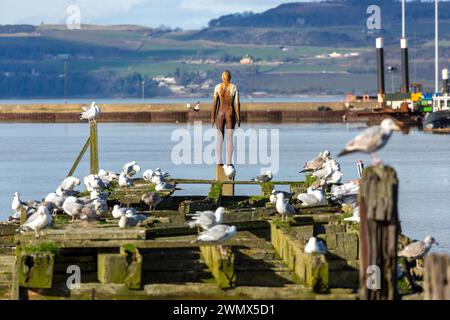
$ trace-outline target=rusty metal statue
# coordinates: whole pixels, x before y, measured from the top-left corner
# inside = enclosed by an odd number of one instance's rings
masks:
[[[234,84],[231,83],[231,73],[227,70],[222,73],[222,83],[216,85],[214,92],[213,103],[211,115],[211,124],[212,126],[216,125],[217,130],[216,151],[216,163],[219,165],[223,165],[223,144],[225,136],[225,128],[226,130],[227,149],[226,160],[226,167],[233,167],[232,161],[234,148],[233,145],[233,131],[237,123],[240,128],[240,105],[238,87]]]

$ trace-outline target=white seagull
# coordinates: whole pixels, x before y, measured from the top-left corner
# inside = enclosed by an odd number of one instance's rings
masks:
[[[322,254],[326,254],[328,250],[326,246],[321,239],[319,239],[315,237],[311,237],[308,242],[304,249],[304,252],[310,254],[315,254],[313,253]]]
[[[253,181],[259,182],[263,183],[271,181],[273,177],[271,170],[267,170],[264,175],[260,175],[254,178]]]
[[[230,226],[222,224],[214,226],[199,234],[197,240],[193,243],[210,243],[221,244],[235,236],[237,229],[235,226]]]
[[[382,121],[380,125],[370,127],[358,135],[353,139],[347,143],[345,147],[338,156],[342,156],[350,153],[359,152],[370,153],[374,164],[377,164],[381,162],[374,153],[384,147],[389,140],[394,130],[395,131],[400,131],[400,129],[391,118],[387,118]]]
[[[215,212],[211,211],[196,212],[198,213],[192,215],[192,217],[193,221],[189,222],[188,224],[190,228],[200,227],[204,230],[206,230],[214,226],[223,222],[223,217],[225,210],[223,207],[218,207]]]
[[[118,182],[120,187],[129,187],[134,185],[133,180],[129,177],[123,172],[119,175],[119,180]]]
[[[37,211],[37,212],[32,215],[28,218],[26,222],[20,229],[24,231],[30,230],[35,231],[36,238],[43,234],[43,229],[44,229],[52,223],[52,218],[48,209],[44,206],[40,206]]]
[[[287,199],[285,199],[284,193],[279,193],[275,196],[277,197],[276,208],[277,212],[282,216],[282,221],[284,216],[285,218],[286,216],[286,221],[288,215],[292,215],[296,213],[295,208],[289,203]]]
[[[101,111],[98,105],[97,106],[95,102],[96,101],[92,102],[90,107],[83,107],[83,111],[80,118],[82,120],[84,119],[89,121],[90,122],[96,121],[95,120],[95,118],[100,115]]]

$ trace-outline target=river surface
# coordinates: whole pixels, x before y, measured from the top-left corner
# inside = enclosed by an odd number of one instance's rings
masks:
[[[450,252],[450,135],[434,135],[413,131],[408,134],[395,133],[389,143],[379,154],[383,161],[396,169],[400,180],[399,211],[404,233],[419,240],[431,233],[441,244],[435,251]],[[10,208],[13,192],[20,191],[23,200],[41,199],[54,190],[66,175],[86,140],[89,132],[88,124],[30,124],[0,123],[0,219],[5,219],[12,213]],[[160,167],[177,178],[214,178],[214,168],[212,164],[204,164],[210,160],[201,153],[207,154],[211,141],[199,134],[195,135],[192,126],[169,124],[141,124],[115,123],[111,124],[99,124],[99,159],[101,168],[118,171],[126,161],[136,160],[143,169]],[[303,163],[324,149],[329,149],[334,156],[346,142],[366,127],[359,124],[257,124],[242,126],[246,134],[256,134],[259,143],[236,142],[236,148],[241,148],[240,155],[246,154],[248,164],[237,164],[237,179],[244,180],[252,178],[260,173],[260,169],[270,161],[275,172],[275,180],[303,180],[302,176],[297,173]],[[360,154],[347,156],[339,159],[344,175],[344,181],[355,178],[357,174],[355,162],[360,159],[369,164],[370,156]],[[180,140],[170,138],[182,136],[186,138],[187,133],[191,133],[191,141],[197,141],[185,157],[185,163],[190,157],[192,164],[177,164],[179,156],[173,156],[173,152],[180,144]],[[208,186],[185,186],[176,194],[207,194]],[[253,186],[236,186],[237,194],[258,194],[260,188]],[[88,153],[74,174],[80,178],[88,172]],[[270,150],[257,147],[266,134],[275,136],[269,140]],[[256,158],[249,164],[251,157]]]

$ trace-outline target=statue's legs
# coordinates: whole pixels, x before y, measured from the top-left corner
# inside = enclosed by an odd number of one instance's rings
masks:
[[[227,129],[226,131],[227,149],[227,160],[226,164],[228,165],[232,165],[233,153],[234,149],[233,140],[233,129]]]
[[[216,164],[218,165],[222,165],[223,163],[223,148],[224,136],[223,131],[220,130],[218,126],[217,130],[216,139]]]

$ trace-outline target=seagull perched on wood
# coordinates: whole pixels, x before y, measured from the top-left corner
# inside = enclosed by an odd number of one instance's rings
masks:
[[[35,231],[36,238],[43,234],[43,229],[44,229],[52,223],[52,218],[48,209],[44,206],[40,206],[37,211],[37,212],[30,216],[25,223],[20,229],[21,231],[25,231],[30,230]]]
[[[100,169],[98,173],[99,178],[103,181],[107,183],[109,183],[113,181],[117,181],[119,178],[119,173],[112,172],[104,170],[105,169]]]
[[[322,240],[315,237],[311,237],[308,242],[304,249],[304,252],[310,254],[315,254],[313,253],[322,254],[326,254],[328,250],[326,246]]]
[[[89,121],[89,123],[94,122],[96,117],[100,115],[101,111],[98,105],[97,106],[95,101],[93,102],[92,102],[90,107],[83,107],[83,111],[81,114],[80,120],[81,120],[85,119]]]
[[[234,165],[230,164],[232,165],[223,165],[223,169],[226,176],[231,179],[235,179],[234,178],[236,174],[236,171]]]
[[[60,188],[62,192],[70,191],[74,191],[74,188],[80,185],[81,183],[81,182],[78,178],[71,176],[67,177],[61,182],[61,183],[58,188]]]
[[[316,187],[312,186],[307,189],[307,193],[303,193],[298,195],[297,198],[301,202],[301,206],[303,207],[307,207],[323,205],[325,204],[325,196],[323,191],[321,187],[320,186]]]
[[[391,118],[387,118],[382,121],[380,125],[370,127],[358,135],[353,139],[347,143],[345,147],[338,156],[342,156],[350,153],[359,152],[370,153],[374,164],[378,164],[382,162],[377,158],[375,152],[384,147],[389,140],[394,130],[395,131],[400,131],[400,129]]]
[[[136,161],[132,161],[132,162],[127,163],[123,166],[122,171],[127,176],[131,178],[132,177],[136,174],[139,173],[141,169],[139,165],[137,165]]]
[[[145,204],[149,206],[149,211],[154,211],[158,205],[160,203],[164,200],[163,199],[157,192],[148,192],[150,193],[146,193],[141,196],[141,201],[145,203]]]
[[[11,207],[14,212],[13,216],[11,217],[14,219],[20,219],[21,213],[21,211],[24,207],[25,203],[20,200],[20,194],[19,192],[15,192],[13,196],[13,200],[11,206]]]
[[[131,208],[121,207],[118,205],[114,205],[112,212],[113,217],[117,219],[118,219],[123,215],[131,216],[132,215],[136,215],[136,210],[135,208]]]
[[[298,173],[301,173],[306,172],[319,170],[322,166],[325,161],[329,159],[331,153],[327,150],[322,151],[324,152],[319,153],[319,155],[315,158],[309,161],[304,165],[303,170]]]
[[[282,191],[278,191],[274,189],[274,191],[273,189],[269,198],[270,203],[274,204],[275,205],[277,201],[277,194],[282,193],[284,194],[285,199],[290,199],[292,198],[292,194],[288,192]]]
[[[192,217],[193,221],[189,222],[188,224],[190,228],[200,227],[204,230],[206,230],[214,226],[223,222],[223,217],[225,210],[223,207],[219,207],[215,211],[210,211],[196,212],[198,213],[192,215]]]
[[[222,224],[219,224],[214,226],[199,234],[198,238],[192,243],[208,243],[221,244],[235,236],[237,229],[235,226],[230,226]]]
[[[275,196],[277,197],[276,208],[277,212],[281,215],[283,221],[283,217],[286,217],[286,221],[287,219],[287,215],[292,215],[296,213],[295,208],[289,203],[287,199],[285,199],[284,193],[279,193]]]
[[[259,182],[262,183],[268,182],[272,180],[273,176],[271,170],[267,170],[264,175],[260,175],[254,178],[253,181]]]
[[[435,239],[435,238],[431,236],[427,236],[423,241],[417,241],[410,244],[403,249],[399,254],[399,256],[405,257],[410,259],[413,260],[421,259],[429,252],[432,247],[433,244],[439,245],[438,241],[437,243]]]
[[[119,179],[118,182],[120,187],[129,187],[134,185],[133,180],[123,172],[119,175]]]
[[[123,214],[120,218],[118,224],[119,228],[132,227],[138,226],[139,225],[148,218],[146,216],[142,214],[136,214],[132,215],[128,214]]]
[[[172,193],[177,190],[181,190],[178,188],[176,188],[176,185],[163,181],[161,177],[157,176],[155,188],[156,191],[161,192],[168,192]]]

